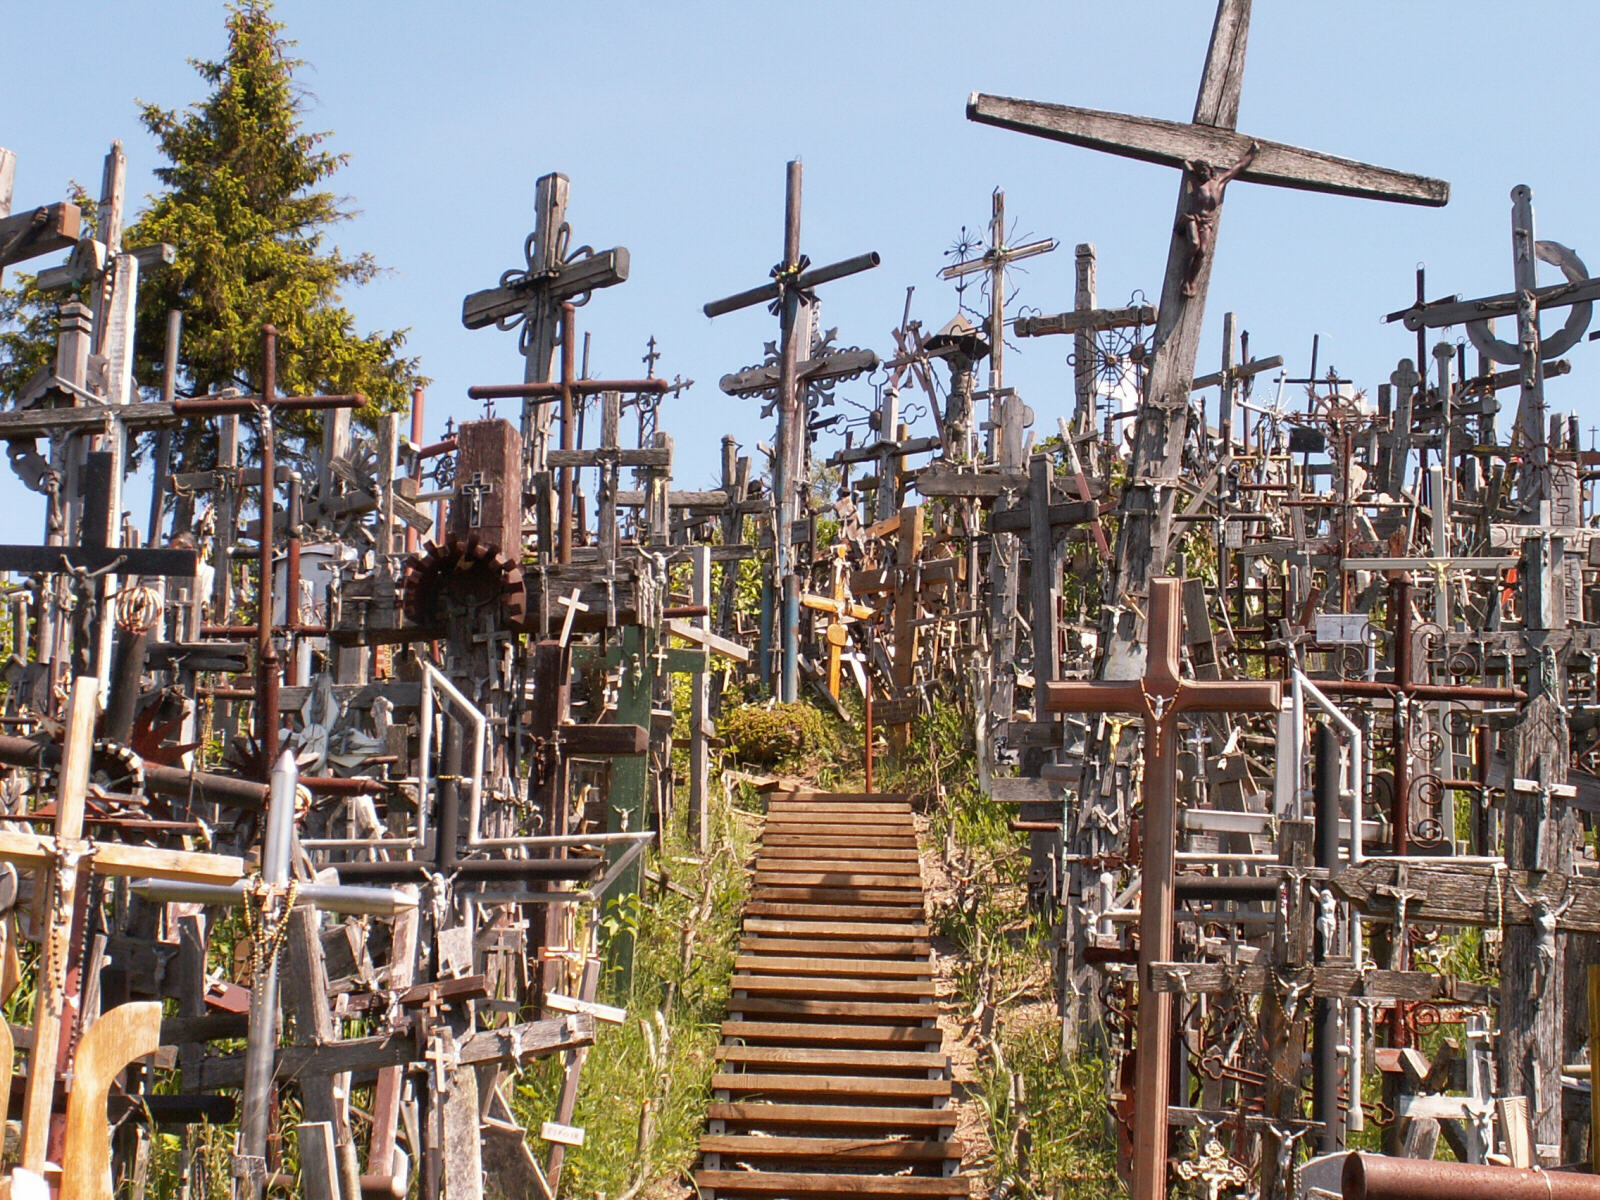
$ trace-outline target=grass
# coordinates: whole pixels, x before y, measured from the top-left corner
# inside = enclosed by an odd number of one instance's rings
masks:
[[[602,980],[600,1000],[628,1009],[622,1026],[602,1026],[583,1067],[574,1123],[586,1131],[585,1145],[568,1153],[560,1194],[571,1197],[647,1198],[676,1192],[676,1181],[692,1167],[705,1115],[716,1046],[732,973],[741,911],[749,884],[744,866],[752,840],[751,825],[735,814],[750,798],[713,798],[709,842],[715,848],[704,860],[693,854],[681,822],[666,832],[663,849],[649,857],[646,899],[620,919],[635,929],[637,947],[631,984],[625,988],[617,971]],[[553,1114],[562,1079],[561,1063],[547,1059],[526,1073],[516,1092],[515,1107],[526,1128],[535,1129]]]
[[[989,1196],[1066,1197],[1094,1200],[1122,1196],[1107,1118],[1105,1064],[1091,1055],[1064,1057],[1050,972],[1052,932],[1047,921],[1027,904],[1028,837],[1009,828],[1013,810],[988,798],[978,789],[969,717],[956,702],[937,703],[914,724],[907,753],[883,771],[885,790],[906,791],[928,800],[928,841],[940,850],[953,888],[933,914],[934,931],[955,950],[953,976],[956,1003],[972,1020],[980,1058],[968,1096],[978,1109],[991,1150],[982,1167]]]

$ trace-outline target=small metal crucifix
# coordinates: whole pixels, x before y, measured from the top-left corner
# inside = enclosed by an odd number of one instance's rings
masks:
[[[482,525],[482,506],[484,497],[493,494],[495,490],[493,481],[485,478],[482,472],[475,472],[459,486],[459,493],[468,500],[468,527],[476,528]]]

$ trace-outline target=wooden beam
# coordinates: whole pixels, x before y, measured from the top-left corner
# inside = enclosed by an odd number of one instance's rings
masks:
[[[0,218],[0,266],[37,257],[73,246],[80,236],[81,212],[75,204],[61,202]]]
[[[1238,176],[1242,180],[1295,189],[1437,207],[1448,203],[1448,182],[1244,135],[1225,128],[975,93],[968,100],[967,115],[970,120],[1134,159],[1179,168],[1196,159],[1219,165],[1237,163],[1255,145],[1255,162]]]
[[[1102,332],[1139,325],[1155,325],[1159,312],[1153,305],[1137,305],[1108,309],[1091,309],[1031,317],[1018,317],[1013,324],[1013,332],[1018,336],[1037,336]]]

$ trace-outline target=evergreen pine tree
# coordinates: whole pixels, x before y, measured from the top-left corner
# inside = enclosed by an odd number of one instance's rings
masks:
[[[221,61],[190,60],[212,93],[182,113],[143,103],[140,118],[170,164],[154,172],[166,190],[155,197],[124,237],[129,246],[168,242],[177,248],[176,262],[140,283],[137,377],[152,381],[159,377],[167,311],[177,308],[184,316],[181,362],[193,392],[204,393],[233,385],[254,392],[260,387],[260,325],[271,322],[279,330],[278,386],[282,394],[362,392],[374,412],[400,410],[419,379],[416,359],[401,356],[406,331],[357,334],[353,316],[341,301],[341,288],[370,281],[380,270],[369,254],[347,257],[324,241],[330,228],[354,215],[344,201],[322,187],[348,160],[324,147],[328,135],[301,128],[304,101],[292,78],[299,65],[267,0],[237,0],[228,7],[228,51]]]
[[[305,95],[295,84],[296,59],[268,0],[233,0],[227,11],[227,53],[218,61],[190,60],[211,94],[182,112],[140,103],[140,118],[168,163],[154,172],[163,188],[124,231],[124,246],[139,247],[166,241],[177,249],[175,263],[148,271],[140,280],[135,378],[150,392],[160,379],[168,310],[183,313],[180,389],[198,395],[233,386],[252,394],[261,388],[260,326],[277,326],[279,394],[360,393],[368,398],[367,417],[405,407],[412,387],[423,383],[416,358],[403,355],[406,330],[359,334],[341,289],[366,283],[381,270],[369,254],[347,256],[326,241],[331,228],[355,215],[347,202],[323,186],[348,160],[326,148],[328,133],[303,130]],[[65,297],[40,295],[31,276],[20,274],[0,295],[0,383],[11,390],[53,355],[55,305]],[[209,429],[192,428],[189,442],[177,447],[177,469],[205,467],[214,441]],[[279,424],[292,454],[321,424],[317,414],[285,414]]]

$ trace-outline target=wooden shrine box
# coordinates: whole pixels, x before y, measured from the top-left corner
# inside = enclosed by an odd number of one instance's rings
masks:
[[[494,547],[513,560],[520,558],[522,513],[522,445],[519,431],[507,420],[498,418],[462,424],[457,433],[458,445],[454,497],[450,505],[448,532],[464,539],[475,534],[481,543]]]

